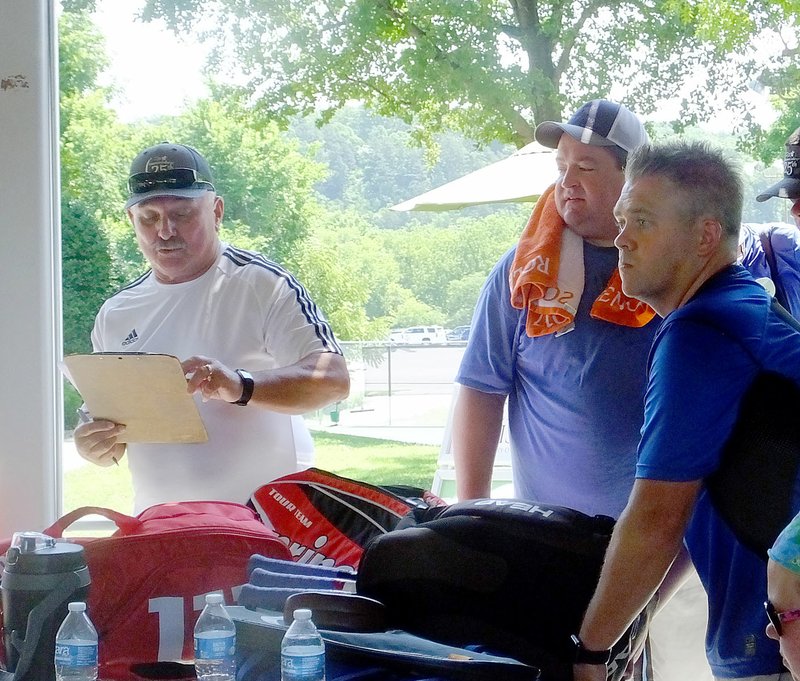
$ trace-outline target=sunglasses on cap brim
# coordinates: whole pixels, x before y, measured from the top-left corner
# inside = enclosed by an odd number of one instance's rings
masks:
[[[188,168],[176,168],[171,170],[152,172],[136,173],[128,178],[128,187],[131,194],[140,194],[159,189],[188,189],[198,185],[213,189],[212,183],[199,178],[195,170]]]

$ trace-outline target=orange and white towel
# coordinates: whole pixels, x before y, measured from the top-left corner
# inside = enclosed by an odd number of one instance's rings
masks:
[[[529,337],[566,333],[574,327],[574,320],[584,287],[583,239],[568,228],[556,210],[553,184],[540,197],[521,236],[509,275],[512,306],[518,309],[527,309],[526,332]],[[592,317],[620,325],[634,327],[644,327],[656,314],[646,303],[627,297],[622,291],[619,272],[615,269],[605,289],[595,301],[590,312]]]

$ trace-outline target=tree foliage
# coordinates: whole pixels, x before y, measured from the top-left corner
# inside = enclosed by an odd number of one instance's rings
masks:
[[[214,99],[200,101],[174,122],[173,137],[199,149],[210,160],[217,190],[226,200],[226,223],[237,223],[246,227],[260,251],[268,257],[286,265],[295,263],[295,253],[308,234],[313,216],[318,209],[313,187],[326,176],[325,167],[299,152],[297,141],[280,134],[275,124],[255,125],[250,122],[247,109],[235,94],[220,90]]]
[[[497,140],[521,146],[532,140],[536,122],[557,118],[586,99],[613,94],[641,114],[652,113],[665,99],[681,99],[681,123],[689,125],[708,116],[719,106],[746,113],[742,97],[758,66],[750,45],[752,35],[779,26],[796,12],[796,0],[596,0],[368,0],[147,0],[143,19],[163,18],[177,32],[208,26],[222,47],[216,55],[232,57],[249,78],[248,86],[262,111],[284,124],[297,115],[321,111],[325,120],[351,100],[361,101],[376,112],[414,123],[416,137],[430,141],[430,134],[451,128],[485,144]]]
[[[326,91],[305,80],[308,70],[261,85],[266,98],[259,104],[247,89],[213,84],[213,97],[174,115],[132,124],[121,124],[109,103],[110,91],[96,84],[106,60],[102,40],[84,13],[63,13],[61,23],[63,243],[64,254],[65,348],[86,349],[94,312],[109,291],[134,278],[146,267],[123,209],[125,176],[131,160],[140,149],[165,139],[195,145],[211,162],[226,208],[221,238],[259,252],[289,268],[306,286],[342,340],[383,339],[390,328],[426,324],[457,325],[469,323],[480,286],[493,264],[517,239],[531,206],[486,206],[445,214],[399,214],[387,207],[508,155],[514,147],[498,142],[480,146],[454,131],[458,127],[482,139],[517,139],[501,108],[474,95],[484,87],[477,80],[461,100],[456,98],[460,74],[445,82],[446,67],[422,48],[427,44],[412,26],[425,26],[427,37],[452,46],[446,53],[451,66],[488,45],[493,21],[493,54],[464,67],[475,80],[482,69],[500,79],[517,73],[492,96],[517,97],[512,104],[531,126],[535,120],[527,72],[510,60],[512,24],[497,25],[498,17],[510,21],[503,2],[364,2],[337,0],[303,5],[303,17],[290,15],[296,0],[208,0],[203,5],[230,13],[225,22],[243,30],[232,17],[252,11],[253,39],[266,18],[284,16],[292,19],[268,45],[268,56],[282,39],[287,58],[269,65],[288,69],[296,60],[327,59]],[[718,16],[709,9],[713,0],[674,1],[657,5],[670,11],[661,18],[663,31],[671,20],[691,25],[696,34],[672,44],[691,45],[717,30],[725,50],[777,16],[764,16],[754,23],[750,10],[736,14],[734,2],[716,3]],[[339,92],[347,54],[359,65],[351,32],[359,32],[364,59],[375,58],[370,77],[396,99],[392,105],[368,99],[376,109],[402,114],[406,120],[382,116],[327,93]],[[576,72],[558,94],[559,107],[581,92],[601,94],[610,74]],[[287,133],[256,113],[273,110],[282,116],[306,110],[317,95],[327,114],[292,118]],[[604,34],[591,43],[578,31],[571,49],[588,65]],[[270,109],[271,86],[289,87],[290,81],[298,88],[281,109]],[[170,4],[179,27],[186,11],[197,9],[200,18],[206,10],[188,0],[173,0]],[[773,90],[797,97],[796,83],[783,79],[775,65]],[[301,24],[308,27],[305,50],[291,52],[290,42]],[[607,26],[625,54],[639,43]],[[562,23],[551,44],[558,55],[569,15],[562,7]],[[318,49],[315,27],[336,16]],[[667,82],[682,73],[665,61],[663,75]],[[428,148],[413,147],[422,130],[434,143]],[[779,148],[768,160],[783,154],[783,143],[790,129],[776,137]],[[672,128],[653,126],[654,137],[674,135]],[[780,202],[749,203],[772,213]],[[356,94],[363,74],[354,69],[350,76]],[[637,20],[655,22],[643,3]],[[785,124],[790,126],[799,109],[786,108]],[[256,55],[253,51],[254,78],[264,77]],[[93,4],[88,0],[71,0],[72,7]],[[247,50],[249,37],[242,33],[240,49]],[[769,184],[761,178],[748,192]],[[632,17],[619,24],[633,31]],[[601,11],[589,24],[607,20]],[[399,11],[406,19],[386,22]]]
[[[104,227],[103,218],[119,212],[121,204],[120,149],[125,147],[118,137],[121,130],[115,123],[115,114],[107,107],[109,91],[98,87],[97,80],[107,62],[103,40],[87,16],[67,13],[61,15],[59,26],[59,47],[61,103],[61,217],[63,337],[65,354],[91,351],[90,334],[95,314],[112,289],[112,269],[107,232]]]
[[[362,106],[349,105],[336,113],[326,125],[318,125],[320,119],[311,117],[294,119],[288,132],[302,141],[308,153],[328,167],[328,177],[315,186],[316,191],[339,206],[371,213],[375,224],[386,227],[398,227],[408,223],[408,216],[384,210],[393,205],[508,156],[514,149],[511,145],[493,144],[480,148],[454,131],[442,133],[435,137],[435,155],[414,145],[412,128],[398,119],[389,119],[370,112]]]
[[[400,284],[414,293],[417,299],[442,313],[440,319],[430,321],[451,326],[468,323],[482,282],[488,274],[491,267],[507,249],[515,244],[529,208],[521,207],[514,211],[501,213],[483,218],[449,218],[453,221],[448,229],[425,225],[418,225],[408,229],[382,233],[388,250],[395,254],[400,273]],[[454,300],[453,295],[461,295],[461,300]],[[413,323],[426,323],[421,320]]]
[[[90,335],[95,315],[112,289],[110,279],[110,260],[108,243],[101,225],[87,208],[78,201],[62,194],[61,214],[62,244],[62,289],[64,354],[91,352]]]

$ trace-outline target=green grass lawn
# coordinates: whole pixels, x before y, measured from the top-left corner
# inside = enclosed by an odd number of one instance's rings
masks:
[[[402,484],[430,489],[440,448],[432,445],[421,445],[317,431],[313,433],[316,450],[316,466],[343,476],[375,484]],[[68,472],[64,475],[64,512],[82,506],[101,506],[129,513],[132,509],[132,493],[128,468],[124,459],[119,467],[101,468],[90,464]]]

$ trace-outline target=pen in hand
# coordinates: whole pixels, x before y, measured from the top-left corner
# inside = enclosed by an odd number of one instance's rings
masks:
[[[77,408],[77,413],[80,423],[88,423],[92,421],[92,417],[86,408],[85,404],[84,404]],[[112,455],[111,459],[116,466],[119,466],[119,463],[116,457]]]

